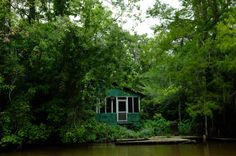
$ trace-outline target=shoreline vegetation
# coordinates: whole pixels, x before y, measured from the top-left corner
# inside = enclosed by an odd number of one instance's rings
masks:
[[[152,120],[147,121],[143,123],[140,127],[133,128],[131,129],[123,126],[117,125],[112,125],[104,123],[96,122],[98,121],[89,122],[88,121],[89,125],[84,125],[75,129],[66,132],[61,139],[56,141],[51,138],[50,142],[46,141],[40,141],[32,143],[28,142],[29,143],[23,143],[9,144],[6,146],[0,148],[4,151],[13,150],[22,150],[37,146],[41,147],[48,146],[56,146],[54,145],[63,146],[71,146],[102,143],[111,143],[117,145],[144,145],[167,144],[165,145],[172,144],[186,144],[205,143],[214,141],[215,142],[236,142],[236,138],[229,138],[215,137],[211,136],[206,138],[205,136],[201,135],[186,135],[191,134],[191,130],[187,133],[181,134],[178,132],[174,132],[171,130],[171,126],[170,122],[161,117],[157,120]],[[152,124],[156,121],[156,125]],[[165,126],[159,124],[164,123]],[[161,122],[159,120],[165,120]]]
[[[43,143],[31,144],[14,146],[10,146],[2,148],[1,149],[0,154],[1,152],[14,151],[18,151],[37,148],[36,149],[43,147],[63,147],[84,146],[96,144],[113,144],[118,146],[135,145],[163,145],[184,144],[196,144],[215,143],[236,143],[236,138],[230,138],[212,137],[208,137],[205,141],[203,136],[187,136],[181,135],[177,136],[169,135],[168,136],[164,135],[162,136],[154,136],[147,138],[133,138],[117,139],[114,141],[106,141],[102,142],[98,141],[93,142],[75,143],[61,143],[63,142],[52,143],[46,142],[48,143]]]

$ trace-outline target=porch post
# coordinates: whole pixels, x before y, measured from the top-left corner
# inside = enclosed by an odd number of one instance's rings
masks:
[[[126,97],[126,121],[128,121],[128,97]]]
[[[132,97],[132,113],[134,113],[134,97]]]
[[[118,97],[115,97],[116,101],[116,109],[117,119],[117,123],[118,121],[118,111],[119,113],[118,106]]]
[[[113,113],[113,98],[111,96],[111,113]]]
[[[140,113],[140,97],[138,97],[138,109]]]
[[[126,115],[128,112],[128,97],[126,97]]]
[[[106,106],[107,102],[107,98],[105,98],[105,111],[104,111],[106,115],[107,111]]]

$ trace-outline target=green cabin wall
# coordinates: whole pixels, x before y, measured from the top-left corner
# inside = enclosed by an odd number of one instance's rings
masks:
[[[139,123],[140,121],[140,113],[128,113],[128,117],[126,118],[128,118],[128,122],[133,123]]]
[[[97,121],[106,123],[111,124],[117,124],[117,114],[115,113],[99,113],[101,114],[96,114],[96,119]]]
[[[127,121],[121,122],[117,122],[117,114],[115,113],[101,113],[96,115],[96,119],[97,121],[106,123],[115,125],[118,124],[126,124],[139,125],[140,121],[140,113],[127,113]]]

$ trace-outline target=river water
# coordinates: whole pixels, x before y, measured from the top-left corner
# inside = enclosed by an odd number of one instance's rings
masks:
[[[113,144],[101,144],[85,145],[81,145],[69,147],[46,147],[26,149],[21,151],[4,152],[0,152],[0,156],[236,156],[236,143],[212,143],[208,144],[188,144],[166,145],[145,145],[117,146]]]

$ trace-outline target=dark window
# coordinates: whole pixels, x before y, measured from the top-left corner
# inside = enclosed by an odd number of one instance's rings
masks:
[[[128,99],[128,112],[131,113],[133,112],[133,104],[132,103],[133,99],[134,98],[130,97]]]
[[[100,113],[105,113],[105,108],[106,108],[106,110],[107,113],[116,113],[116,98],[114,97],[107,97],[106,100],[106,107],[105,106],[105,104],[101,105],[100,109]],[[112,103],[113,105],[113,112],[112,111]]]
[[[113,113],[116,113],[116,98],[113,98]]]
[[[118,108],[119,106],[119,111],[126,111],[126,101],[119,101],[118,105],[119,104],[119,105]]]
[[[138,97],[134,97],[134,112],[139,112],[139,106]]]
[[[126,100],[126,97],[118,97],[119,100]]]
[[[102,106],[101,104],[100,113],[105,113],[105,105],[103,104]]]
[[[111,113],[111,98],[109,97],[110,98],[106,98],[106,109],[107,113]]]

